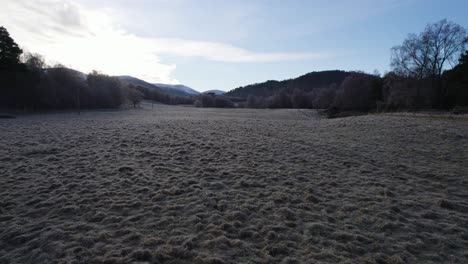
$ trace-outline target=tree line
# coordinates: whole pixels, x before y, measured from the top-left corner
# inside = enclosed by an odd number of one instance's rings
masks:
[[[436,23],[428,25],[421,34],[409,34],[407,39],[401,44],[392,48],[391,63],[392,71],[381,77],[379,73],[370,74],[359,72],[339,72],[328,71],[326,78],[318,73],[307,74],[317,76],[326,83],[319,83],[310,79],[305,75],[293,80],[288,80],[280,82],[273,81],[237,88],[227,94],[244,96],[246,100],[240,106],[252,108],[308,108],[329,109],[329,111],[358,111],[435,108],[440,109],[449,109],[468,106],[468,53],[465,49],[468,42],[466,31],[463,27],[447,20],[442,20]],[[298,85],[296,80],[301,80],[302,85]]]
[[[250,95],[262,97],[267,97],[283,91],[283,92],[292,93],[296,90],[301,90],[305,92],[309,92],[317,88],[327,87],[329,84],[336,83],[341,83],[350,73],[345,71],[337,70],[328,70],[330,71],[311,72],[296,78],[280,81],[271,80],[261,83],[253,84],[231,90],[224,95],[231,97],[239,97],[246,98]]]
[[[177,96],[173,96],[143,87],[129,84],[122,82],[119,78],[110,76],[94,71],[88,74],[84,74],[80,72],[61,65],[48,66],[41,55],[28,53],[23,53],[4,27],[0,27],[0,109],[20,109],[26,111],[48,110],[55,109],[67,109],[118,108],[128,104],[135,107],[144,99],[151,100],[167,104],[193,104],[193,99]]]
[[[330,112],[408,109],[434,108],[443,109],[468,106],[468,52],[466,48],[468,41],[466,30],[458,24],[445,20],[429,25],[419,34],[409,34],[402,44],[392,48],[391,59],[392,71],[382,76],[377,73],[371,74],[360,72],[330,71],[308,73],[298,78],[284,81],[269,81],[235,89],[223,95],[206,94],[190,97],[175,96],[141,86],[122,82],[117,78],[94,72],[87,75],[61,65],[47,66],[41,56],[23,52],[9,35],[5,28],[0,27],[0,108],[13,108],[26,110],[84,108],[117,108],[129,103],[135,107],[144,99],[169,104],[193,104],[198,107],[237,107],[260,108],[309,108],[326,109]]]

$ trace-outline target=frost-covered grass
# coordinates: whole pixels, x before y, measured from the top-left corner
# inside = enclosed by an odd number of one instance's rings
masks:
[[[153,108],[112,112],[91,111],[78,115],[71,113],[23,116],[16,119],[0,119],[0,263],[282,263],[468,263],[468,123],[464,119],[416,118],[410,116],[372,115],[329,120],[320,118],[315,111],[300,110],[206,109],[157,106]]]

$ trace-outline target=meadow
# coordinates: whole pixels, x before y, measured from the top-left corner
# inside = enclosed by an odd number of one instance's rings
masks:
[[[285,109],[217,109],[156,105],[154,109],[146,105],[139,109],[122,111],[87,111],[80,113],[35,114],[0,120],[0,263],[298,263],[468,263],[468,121],[466,117],[401,114],[373,114],[346,118],[326,119],[315,110]]]

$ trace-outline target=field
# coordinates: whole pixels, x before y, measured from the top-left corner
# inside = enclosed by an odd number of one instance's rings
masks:
[[[313,263],[468,263],[468,120],[460,118],[402,115],[371,115],[338,119],[324,119],[313,110],[283,110],[209,109],[157,106],[125,111],[101,111],[32,115],[0,120],[0,263]]]

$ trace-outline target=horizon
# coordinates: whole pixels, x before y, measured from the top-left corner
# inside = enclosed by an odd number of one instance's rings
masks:
[[[468,3],[464,1],[445,2],[413,0],[409,1],[389,0],[377,2],[367,0],[353,1],[341,1],[330,4],[325,1],[297,1],[285,3],[278,1],[236,1],[230,2],[202,1],[105,1],[77,0],[71,1],[43,0],[32,3],[24,0],[14,1],[1,0],[0,25],[5,27],[23,50],[43,55],[49,64],[60,63],[85,73],[95,70],[111,75],[129,75],[151,83],[182,84],[201,92],[209,90],[219,90],[228,91],[238,87],[270,80],[282,80],[294,78],[313,71],[336,70],[372,72],[376,70],[383,74],[390,70],[390,48],[402,43],[408,34],[421,32],[428,23],[433,23],[445,18],[464,27],[468,26],[468,20],[463,11],[468,9]]]

